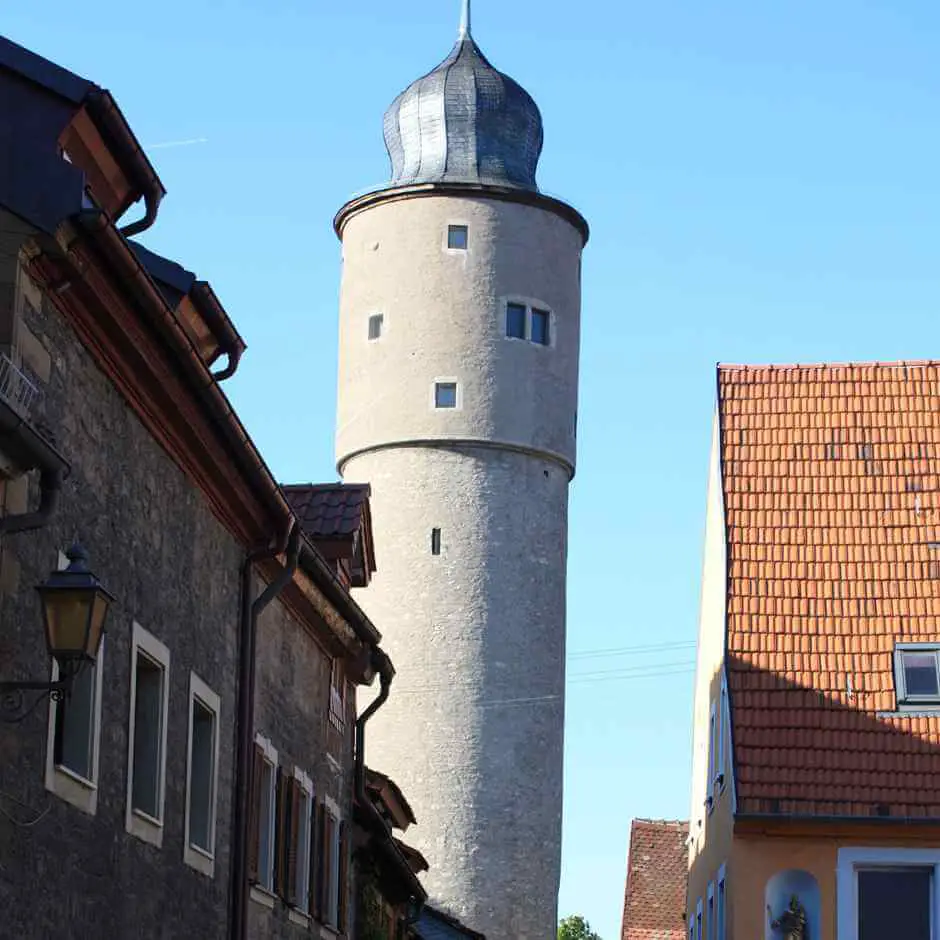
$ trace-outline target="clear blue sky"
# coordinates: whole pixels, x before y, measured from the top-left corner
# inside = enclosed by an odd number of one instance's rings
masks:
[[[568,707],[563,912],[582,911],[606,940],[618,938],[630,817],[686,817],[692,676],[679,665],[693,660],[692,642],[696,624],[707,458],[716,362],[891,359],[940,357],[940,76],[940,6],[928,0],[725,0],[642,3],[475,0],[474,33],[491,60],[526,86],[542,108],[547,133],[540,184],[578,206],[593,226],[585,260],[579,467],[572,493],[569,630],[571,652],[657,646],[658,650],[570,660],[570,676],[613,670],[615,678],[571,682]],[[332,214],[352,193],[386,179],[381,113],[399,90],[449,52],[458,20],[457,0],[339,2],[165,0],[156,7],[104,0],[85,4],[49,0],[4,8],[6,35],[110,88],[144,145],[203,138],[206,142],[150,151],[169,192],[147,244],[209,278],[250,345],[237,377],[226,387],[276,473],[285,480],[334,479],[332,451],[339,248],[331,229]]]

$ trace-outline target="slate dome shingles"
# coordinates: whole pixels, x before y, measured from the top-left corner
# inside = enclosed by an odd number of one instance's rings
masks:
[[[532,98],[516,81],[493,67],[470,35],[462,36],[446,59],[438,67],[414,82],[392,102],[384,117],[384,136],[392,168],[390,186],[440,182],[460,182],[537,190],[536,171],[543,144],[543,129],[540,111]]]
[[[727,657],[739,813],[851,816],[940,817],[940,714],[896,714],[892,650],[898,641],[940,642],[940,363],[929,362],[771,367],[718,367],[721,456],[728,556]]]

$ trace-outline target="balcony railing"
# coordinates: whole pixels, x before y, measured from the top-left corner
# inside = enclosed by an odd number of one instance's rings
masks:
[[[39,396],[39,389],[15,364],[10,357],[0,352],[0,399],[23,417],[27,416]]]

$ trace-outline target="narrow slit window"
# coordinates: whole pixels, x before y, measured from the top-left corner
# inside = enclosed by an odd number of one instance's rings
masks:
[[[548,311],[537,309],[532,309],[531,341],[535,343],[546,346],[550,345],[550,315]]]
[[[369,317],[368,324],[368,340],[378,340],[382,335],[384,322],[384,314],[374,314]]]
[[[438,557],[441,553],[441,529],[436,527],[431,529],[431,554]]]
[[[435,392],[434,399],[435,407],[439,409],[453,409],[457,407],[457,382],[437,382],[435,385]]]
[[[449,225],[448,230],[448,237],[447,244],[449,249],[454,250],[467,250],[468,246],[468,226],[464,225]]]
[[[525,339],[526,333],[526,308],[523,304],[509,303],[506,308],[506,336],[512,338]]]

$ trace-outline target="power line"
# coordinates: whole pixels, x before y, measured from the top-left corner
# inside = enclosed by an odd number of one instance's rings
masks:
[[[696,641],[676,641],[666,643],[627,647],[618,647],[603,649],[585,650],[571,653],[566,657],[570,660],[583,659],[632,654],[642,655],[654,652],[692,648],[696,646]]]

